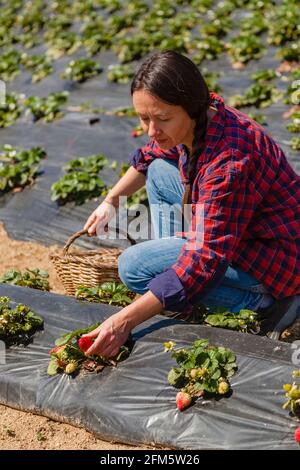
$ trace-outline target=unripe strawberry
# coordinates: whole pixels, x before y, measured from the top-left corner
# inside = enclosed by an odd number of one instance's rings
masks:
[[[93,339],[89,337],[81,337],[78,341],[79,348],[85,352],[91,347],[93,343]]]
[[[207,372],[207,369],[205,368],[199,368],[198,371],[198,377],[200,378],[204,377]]]
[[[65,373],[70,374],[74,373],[76,371],[77,367],[77,363],[73,362],[70,362],[65,368]]]
[[[226,394],[229,390],[229,384],[225,381],[221,381],[218,385],[218,393],[224,395],[222,394]]]
[[[299,399],[300,397],[300,390],[295,389],[291,389],[293,390],[290,390],[289,395],[289,397],[295,400]]]
[[[188,407],[191,403],[191,397],[188,393],[184,392],[178,392],[176,396],[176,405],[179,410],[182,411]]]
[[[295,430],[294,437],[296,442],[300,444],[300,427],[299,427]]]
[[[191,369],[190,373],[190,377],[194,380],[198,377],[198,369]]]

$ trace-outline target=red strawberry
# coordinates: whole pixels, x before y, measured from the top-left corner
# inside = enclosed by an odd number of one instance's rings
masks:
[[[300,427],[299,427],[295,430],[294,437],[296,442],[300,444]]]
[[[138,130],[132,130],[131,132],[131,136],[135,138],[139,136],[138,132],[136,131]]]
[[[78,344],[81,350],[83,350],[85,352],[91,347],[93,343],[93,339],[89,337],[82,337],[78,340]]]
[[[191,397],[188,393],[184,392],[178,392],[176,396],[176,405],[179,410],[182,411],[188,407],[191,403]]]

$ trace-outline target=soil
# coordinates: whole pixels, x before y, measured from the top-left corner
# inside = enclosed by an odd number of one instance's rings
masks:
[[[39,450],[44,449],[51,450],[60,449],[67,450],[71,449],[108,450],[151,449],[154,447],[148,446],[137,447],[103,441],[85,430],[64,423],[56,422],[45,417],[35,415],[31,413],[16,410],[6,406],[0,405],[0,450],[11,450],[28,449]],[[17,241],[9,238],[2,224],[0,224],[0,257],[1,261],[0,276],[4,274],[8,269],[16,268],[22,270],[26,268],[39,268],[48,271],[49,277],[50,291],[55,293],[64,294],[61,284],[51,263],[48,257],[50,249],[54,249],[56,246],[46,247],[36,243]]]

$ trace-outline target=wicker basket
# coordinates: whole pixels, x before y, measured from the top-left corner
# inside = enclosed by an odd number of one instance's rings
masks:
[[[68,295],[75,295],[76,290],[80,285],[84,285],[88,287],[93,287],[107,281],[116,281],[121,282],[118,273],[118,258],[123,250],[119,248],[101,248],[97,250],[85,251],[73,251],[69,254],[68,249],[75,240],[83,235],[87,234],[87,230],[81,230],[70,237],[62,250],[58,250],[50,254],[50,259],[54,265],[57,273]],[[127,238],[133,246],[136,243],[127,233]]]

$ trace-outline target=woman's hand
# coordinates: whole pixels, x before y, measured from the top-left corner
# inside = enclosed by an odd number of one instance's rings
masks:
[[[89,333],[81,336],[83,337],[96,338],[93,344],[86,352],[86,356],[99,355],[106,357],[112,357],[116,355],[121,347],[128,339],[131,329],[128,320],[123,317],[122,311],[113,315],[106,320],[97,328]]]
[[[87,220],[84,226],[84,230],[88,230],[88,234],[91,236],[96,235],[101,235],[105,234],[105,227],[114,216],[116,212],[116,208],[111,204],[105,201],[103,201],[92,213]]]
[[[93,344],[85,353],[87,355],[99,355],[107,357],[112,357],[116,355],[121,347],[127,340],[132,329],[146,320],[161,312],[162,308],[162,304],[152,292],[148,291],[132,303],[110,317],[94,330],[89,333],[81,336],[83,337],[96,338]]]

